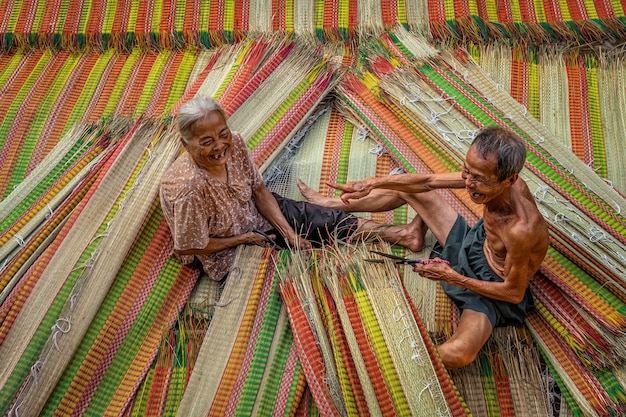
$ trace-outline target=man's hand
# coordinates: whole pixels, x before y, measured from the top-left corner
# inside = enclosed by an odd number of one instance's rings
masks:
[[[452,269],[447,261],[436,258],[431,260],[426,260],[422,263],[418,263],[413,266],[413,271],[419,273],[423,277],[435,281],[442,281],[449,282],[456,275],[456,271]]]
[[[371,192],[373,188],[368,181],[368,179],[364,179],[359,181],[349,182],[345,184],[338,184],[330,182],[327,182],[327,185],[331,187],[342,191],[341,199],[345,205],[350,205],[349,199],[359,199],[366,196]]]
[[[285,237],[286,242],[290,248],[297,248],[304,251],[310,251],[312,248],[312,244],[307,240],[301,237],[296,235],[296,236]]]

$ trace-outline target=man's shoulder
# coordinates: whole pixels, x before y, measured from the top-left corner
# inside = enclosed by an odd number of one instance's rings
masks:
[[[528,217],[518,218],[512,222],[509,227],[504,228],[502,232],[503,233],[505,244],[509,250],[516,250],[521,251],[527,254],[535,252],[545,252],[549,244],[549,233],[547,224],[541,215],[532,213],[534,214]]]

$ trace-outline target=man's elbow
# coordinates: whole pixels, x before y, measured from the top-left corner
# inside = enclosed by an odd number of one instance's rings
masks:
[[[517,304],[521,303],[524,299],[526,291],[526,289],[516,289],[507,292],[506,301],[513,304]]]
[[[509,301],[513,304],[518,304],[522,302],[524,298],[523,296],[516,296],[512,298],[512,301]]]

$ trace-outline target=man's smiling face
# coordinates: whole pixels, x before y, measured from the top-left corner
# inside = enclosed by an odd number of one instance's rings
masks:
[[[494,153],[488,155],[484,158],[480,157],[472,145],[467,152],[462,173],[462,177],[465,181],[465,185],[470,197],[475,203],[484,204],[501,193],[504,188],[504,181],[499,181],[495,173],[497,165],[497,155]]]

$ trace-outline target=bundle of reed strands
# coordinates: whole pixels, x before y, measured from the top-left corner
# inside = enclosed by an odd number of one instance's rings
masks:
[[[409,305],[396,270],[390,265],[367,267],[359,259],[368,255],[367,248],[344,250],[334,247],[326,247],[308,262],[296,253],[291,256],[292,263],[283,274],[281,292],[288,306],[291,324],[297,340],[307,341],[313,337],[316,346],[302,346],[300,351],[301,359],[305,364],[305,373],[317,403],[332,416],[345,410],[349,415],[364,410],[373,415],[386,415],[391,412],[402,413],[419,413],[429,409],[431,413],[462,416],[467,412],[439,362],[437,373],[433,364],[439,360],[433,348],[427,349],[422,339],[429,336],[419,329],[412,309]],[[423,384],[422,389],[415,389],[416,380]],[[445,395],[442,389],[442,384],[447,387]]]

